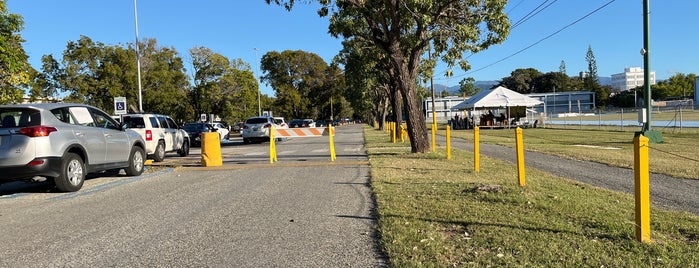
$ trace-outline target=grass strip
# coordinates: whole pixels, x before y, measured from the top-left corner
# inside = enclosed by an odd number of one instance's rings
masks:
[[[526,150],[541,152],[568,158],[607,164],[612,166],[633,168],[633,143],[634,133],[630,131],[622,131],[591,129],[532,128],[523,130],[523,138]],[[650,144],[650,161],[649,165],[651,172],[669,175],[682,178],[699,179],[699,130],[691,129],[678,133],[663,133],[664,143]],[[480,135],[480,141],[484,143],[504,145],[513,148],[515,144],[515,129],[493,129],[481,128]],[[458,130],[450,132],[452,137],[473,141],[473,130]],[[444,127],[439,131],[439,135],[444,135]]]
[[[437,152],[424,154],[411,154],[408,143],[390,143],[388,133],[367,127],[365,131],[366,146],[370,157],[372,184],[376,199],[382,245],[393,267],[578,267],[582,266],[609,267],[699,267],[699,217],[688,213],[667,211],[653,208],[651,214],[651,236],[654,242],[649,244],[635,241],[635,222],[633,196],[594,187],[533,169],[527,169],[527,187],[518,187],[515,166],[496,159],[481,156],[481,173],[473,172],[473,153],[454,149],[452,160],[446,160],[446,151],[441,147]]]

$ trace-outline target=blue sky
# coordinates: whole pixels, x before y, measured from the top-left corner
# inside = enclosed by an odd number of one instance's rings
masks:
[[[587,69],[585,58],[588,46],[592,47],[597,63],[599,76],[608,76],[622,72],[625,67],[643,67],[643,58],[639,51],[643,47],[642,0],[553,0],[512,0],[506,8],[512,22],[517,22],[541,4],[548,7],[513,29],[505,42],[468,58],[473,68],[469,72],[453,69],[454,76],[449,78],[443,76],[446,66],[437,66],[435,82],[452,86],[465,77],[473,77],[477,80],[499,80],[518,68],[535,68],[542,72],[558,71],[561,61],[565,61],[568,75],[572,76]],[[268,6],[261,0],[137,1],[139,39],[156,38],[160,46],[175,48],[185,60],[187,69],[191,69],[188,50],[196,46],[207,47],[230,58],[239,58],[249,63],[259,73],[259,58],[267,51],[302,50],[319,54],[328,64],[341,48],[341,41],[327,34],[328,18],[318,18],[315,6],[300,4],[290,13],[278,6]],[[73,41],[84,35],[108,45],[133,43],[135,39],[134,6],[131,0],[114,1],[74,0],[7,0],[8,11],[24,16],[25,28],[21,33],[25,40],[24,47],[33,66],[39,70],[41,55],[52,54],[59,59],[68,41]],[[689,0],[651,1],[650,30],[651,67],[658,79],[665,79],[679,72],[699,74],[699,54],[696,16],[699,11],[699,1]],[[584,19],[564,29],[568,25],[610,2],[611,3]],[[273,90],[262,84],[262,93],[273,95]],[[534,46],[519,53],[514,54],[537,42]],[[560,32],[546,39],[541,40],[558,31]]]

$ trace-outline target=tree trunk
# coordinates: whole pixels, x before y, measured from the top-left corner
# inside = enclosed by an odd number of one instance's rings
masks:
[[[426,153],[430,151],[429,143],[425,121],[425,116],[422,112],[422,107],[420,99],[417,94],[414,83],[408,82],[403,84],[402,92],[404,97],[407,110],[407,124],[411,145],[411,153]]]
[[[393,112],[394,117],[392,120],[397,124],[395,125],[399,126],[402,124],[403,113],[402,115],[403,109],[403,98],[402,98],[400,90],[397,88],[393,87],[391,90],[391,96],[392,101],[391,101]]]
[[[388,69],[389,73],[389,77],[391,77],[390,85],[390,93],[391,103],[394,115],[393,122],[395,122],[398,127],[402,124],[403,114],[402,115],[403,109],[403,100],[400,89],[400,85],[397,79],[395,79],[395,68],[389,67]]]

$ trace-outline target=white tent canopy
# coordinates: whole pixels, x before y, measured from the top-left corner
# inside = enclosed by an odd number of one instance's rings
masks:
[[[523,106],[530,107],[543,104],[543,102],[533,98],[531,98],[501,86],[497,87],[497,88],[489,90],[483,90],[467,100],[452,107],[452,110],[468,110],[478,108],[488,108],[511,107]]]

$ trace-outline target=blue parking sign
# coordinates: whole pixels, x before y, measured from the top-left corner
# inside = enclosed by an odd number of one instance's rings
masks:
[[[126,98],[124,97],[115,97],[114,100],[114,113],[115,115],[119,115],[126,114]]]

